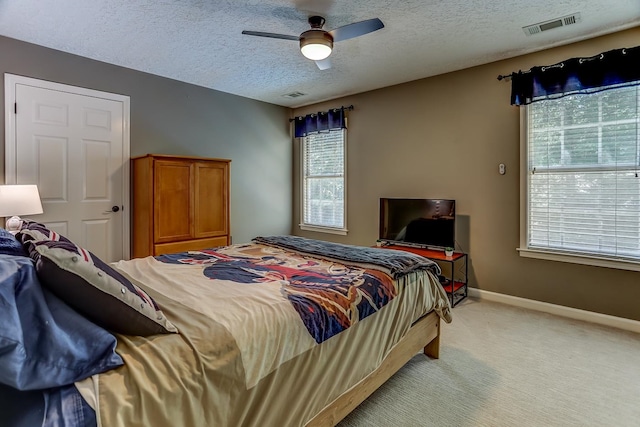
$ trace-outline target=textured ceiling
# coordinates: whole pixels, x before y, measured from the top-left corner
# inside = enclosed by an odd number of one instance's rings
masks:
[[[0,35],[106,62],[282,106],[295,107],[405,82],[511,57],[640,25],[640,0],[293,0],[0,0]],[[298,42],[242,35],[242,29],[296,35],[308,29],[307,16],[318,13],[326,17],[325,29],[331,29],[354,22],[379,17],[386,27],[376,32],[334,44],[330,70],[321,70],[299,53]],[[580,23],[529,36],[524,35],[522,27],[570,14],[581,12]],[[282,95],[299,91],[306,95],[293,99]]]

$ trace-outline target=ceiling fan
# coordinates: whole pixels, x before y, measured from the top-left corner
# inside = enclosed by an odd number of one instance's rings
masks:
[[[375,18],[345,25],[334,29],[330,31],[322,30],[325,23],[325,18],[318,16],[310,16],[308,19],[311,29],[304,32],[299,36],[295,36],[273,33],[250,31],[242,31],[242,34],[255,36],[281,39],[299,41],[301,53],[309,59],[314,60],[320,69],[326,69],[331,67],[328,58],[332,51],[334,42],[342,41],[364,35],[378,30],[385,27],[380,19]]]

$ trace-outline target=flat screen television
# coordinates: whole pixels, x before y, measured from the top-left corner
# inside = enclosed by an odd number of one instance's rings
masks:
[[[380,198],[380,207],[379,239],[394,244],[440,248],[455,247],[455,200],[437,199]]]

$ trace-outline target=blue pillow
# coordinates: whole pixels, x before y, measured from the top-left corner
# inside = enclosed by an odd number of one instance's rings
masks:
[[[28,256],[28,255],[20,243],[13,234],[2,228],[0,228],[0,254],[20,256]]]
[[[115,353],[116,339],[110,333],[94,324],[73,310],[49,291],[40,286],[33,262],[28,258],[0,255],[0,382],[20,390],[35,390],[63,386],[122,365],[124,361]]]

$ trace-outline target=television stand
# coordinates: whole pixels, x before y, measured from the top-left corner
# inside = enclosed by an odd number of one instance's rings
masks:
[[[461,252],[454,252],[451,257],[446,256],[443,250],[430,249],[412,246],[392,245],[381,246],[385,249],[393,249],[413,253],[433,261],[439,264],[443,274],[439,278],[442,286],[446,292],[450,300],[451,306],[454,307],[468,295],[468,254]]]

